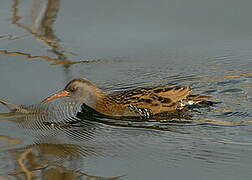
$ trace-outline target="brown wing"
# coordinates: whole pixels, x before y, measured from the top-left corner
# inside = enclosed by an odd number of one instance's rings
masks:
[[[130,90],[113,94],[110,95],[111,98],[119,104],[124,104],[122,105],[127,106],[132,105],[138,108],[147,109],[153,114],[158,114],[158,113],[175,111],[177,109],[178,103],[181,100],[186,99],[189,94],[191,90],[189,87],[175,87],[161,86],[157,86],[159,87],[142,88]]]

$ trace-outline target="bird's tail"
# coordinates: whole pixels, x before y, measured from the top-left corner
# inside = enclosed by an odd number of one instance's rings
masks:
[[[187,99],[188,101],[188,103],[189,105],[196,104],[206,101],[211,98],[211,96],[201,95],[189,95]]]

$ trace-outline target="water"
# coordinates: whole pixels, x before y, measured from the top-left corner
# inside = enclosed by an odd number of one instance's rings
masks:
[[[25,105],[36,113],[24,114],[12,113],[0,114],[0,178],[9,179],[139,179],[251,179],[252,145],[251,137],[252,105],[252,48],[251,1],[218,0],[208,1],[195,0],[143,1],[139,0],[131,1],[98,1],[94,0],[80,1],[60,1],[32,0],[28,1],[8,0],[1,2],[0,31],[0,68],[1,98],[20,105]],[[82,117],[81,123],[74,117],[80,105],[69,107],[67,103],[46,105],[38,104],[42,99],[64,87],[67,82],[76,77],[85,77],[106,91],[110,92],[151,85],[182,85],[191,86],[194,92],[213,96],[212,100],[218,103],[211,107],[202,108],[192,113],[193,119],[189,122],[180,123],[176,121],[126,122],[103,118]],[[9,112],[4,106],[0,106],[0,113]],[[49,116],[43,112],[49,112]]]

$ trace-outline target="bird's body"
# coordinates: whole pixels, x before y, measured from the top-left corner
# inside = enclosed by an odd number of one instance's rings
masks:
[[[79,79],[75,79],[68,83],[64,90],[44,100],[46,102],[59,97],[68,96],[73,98],[78,101],[80,101],[92,108],[98,112],[104,115],[114,117],[132,117],[139,116],[147,118],[154,115],[166,113],[173,113],[182,110],[186,105],[190,105],[198,103],[205,100],[210,97],[206,96],[194,95],[190,95],[191,91],[191,87],[180,87],[162,86],[139,88],[108,94],[103,91],[95,86],[87,80],[81,78]]]

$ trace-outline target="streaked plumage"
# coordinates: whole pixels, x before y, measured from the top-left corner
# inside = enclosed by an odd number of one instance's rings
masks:
[[[190,95],[191,91],[191,87],[177,87],[163,86],[140,88],[119,92],[108,94],[104,92],[100,89],[94,86],[92,83],[85,79],[79,78],[81,79],[74,79],[68,83],[64,90],[44,100],[44,102],[50,101],[57,98],[66,96],[73,98],[78,101],[80,101],[90,107],[102,114],[109,116],[119,117],[124,116],[122,117],[139,116],[147,118],[153,115],[156,115],[162,113],[173,113],[182,110],[186,105],[190,105],[198,103],[207,99],[210,96]]]

